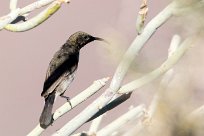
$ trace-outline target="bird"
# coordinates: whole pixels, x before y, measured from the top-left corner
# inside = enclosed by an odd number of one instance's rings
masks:
[[[85,32],[79,31],[71,35],[68,39],[54,55],[50,62],[47,70],[43,88],[43,90],[40,96],[44,97],[45,101],[44,107],[39,120],[40,124],[41,127],[45,129],[46,128],[53,123],[52,109],[55,101],[58,96],[64,97],[68,99],[69,98],[63,95],[71,83],[74,79],[78,65],[80,52],[80,49],[90,42],[97,40],[101,41],[105,41],[104,39],[97,37],[95,37]]]

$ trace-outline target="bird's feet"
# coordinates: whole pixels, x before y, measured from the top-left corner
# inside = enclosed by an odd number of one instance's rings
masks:
[[[70,104],[71,108],[73,108],[71,102],[70,101],[70,97],[64,96],[65,95],[60,95],[61,97],[66,99],[69,104]]]

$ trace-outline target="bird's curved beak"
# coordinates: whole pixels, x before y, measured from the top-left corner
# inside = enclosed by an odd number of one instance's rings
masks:
[[[96,37],[94,37],[94,40],[97,40],[102,41],[108,43],[107,41],[102,38]]]
[[[104,39],[98,37],[94,37],[94,40],[105,41]]]

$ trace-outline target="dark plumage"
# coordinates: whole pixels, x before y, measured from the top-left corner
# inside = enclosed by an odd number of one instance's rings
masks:
[[[42,128],[45,128],[51,124],[53,119],[52,116],[52,110],[54,102],[57,96],[62,96],[73,80],[78,66],[79,56],[80,49],[87,44],[95,40],[103,40],[103,39],[96,37],[94,37],[84,32],[79,31],[70,36],[68,40],[66,42],[60,49],[60,50],[56,52],[50,63],[47,71],[45,80],[43,90],[41,94],[45,99],[45,103],[44,108],[40,117],[40,124]]]

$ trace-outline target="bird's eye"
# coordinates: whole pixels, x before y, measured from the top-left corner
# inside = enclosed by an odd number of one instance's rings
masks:
[[[89,40],[89,37],[88,36],[84,36],[84,39]]]

